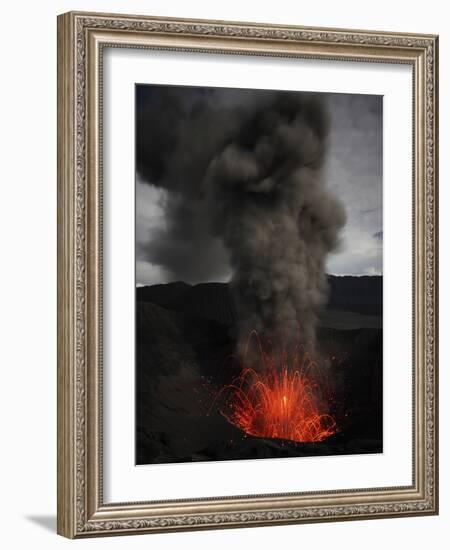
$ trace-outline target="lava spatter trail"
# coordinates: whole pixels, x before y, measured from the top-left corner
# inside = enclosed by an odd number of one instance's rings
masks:
[[[298,442],[321,442],[338,431],[334,417],[328,413],[325,398],[327,391],[327,382],[323,372],[301,345],[296,346],[293,352],[277,351],[271,346],[263,346],[257,333],[253,331],[248,339],[248,343],[242,362],[241,372],[231,383],[224,386],[218,393],[215,400],[222,415],[231,423],[247,434],[258,437],[283,439]],[[249,351],[250,341],[256,342],[257,352]],[[257,366],[255,367],[255,352]]]

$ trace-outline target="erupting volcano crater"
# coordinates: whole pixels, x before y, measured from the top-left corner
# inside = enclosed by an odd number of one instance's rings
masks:
[[[253,331],[248,339],[247,345],[243,355],[241,372],[233,381],[221,388],[215,399],[220,412],[229,422],[251,436],[289,440],[302,443],[323,441],[338,431],[335,419],[328,411],[329,407],[327,401],[330,391],[326,374],[305,350],[303,345],[297,344],[290,353],[285,348],[278,352],[272,344],[263,345],[256,331]]]

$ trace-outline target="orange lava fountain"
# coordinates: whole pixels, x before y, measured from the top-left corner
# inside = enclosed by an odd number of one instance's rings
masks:
[[[218,397],[221,403],[220,412],[229,422],[248,434],[256,437],[285,439],[297,442],[320,442],[337,432],[336,421],[331,415],[321,411],[324,402],[322,397],[326,381],[317,365],[301,346],[297,346],[291,358],[287,352],[279,353],[277,357],[273,352],[264,351],[257,333],[252,331],[244,356],[243,367],[239,376],[220,391]],[[257,370],[249,366],[249,343],[252,338],[256,339],[258,350],[258,359],[261,364]]]

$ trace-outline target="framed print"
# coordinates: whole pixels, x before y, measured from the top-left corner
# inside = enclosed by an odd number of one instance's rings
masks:
[[[438,510],[437,383],[437,36],[70,12],[58,17],[58,533],[71,538],[92,536],[436,514]]]

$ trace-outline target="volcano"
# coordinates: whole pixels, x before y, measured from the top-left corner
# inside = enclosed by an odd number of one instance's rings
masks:
[[[321,315],[317,332],[317,346],[321,357],[317,362],[330,380],[325,392],[322,380],[319,390],[312,391],[311,378],[306,377],[299,363],[261,372],[243,369],[242,362],[232,360],[237,338],[237,314],[228,285],[224,283],[206,283],[195,285],[179,282],[140,287],[136,291],[136,464],[145,464],[221,460],[377,453],[382,451],[382,277],[329,277],[330,294],[327,308]],[[250,406],[238,408],[235,389],[239,385]],[[264,420],[271,415],[275,422],[264,427]],[[308,435],[301,435],[306,425],[312,427]],[[266,409],[255,406],[256,401],[265,403]],[[306,403],[304,411],[298,403]],[[258,412],[252,415],[251,406]],[[318,381],[313,375],[313,386]]]

